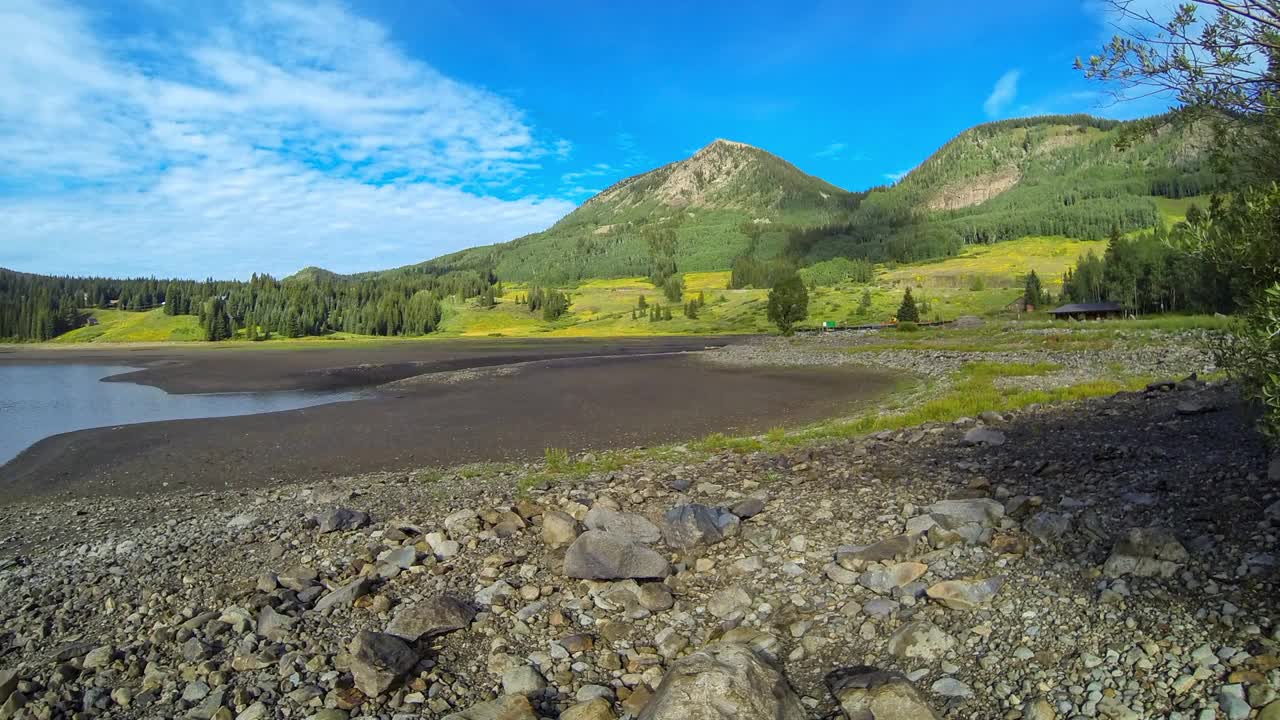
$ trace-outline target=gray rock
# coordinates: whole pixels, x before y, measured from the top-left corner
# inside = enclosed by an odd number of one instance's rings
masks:
[[[336,607],[350,607],[356,599],[367,594],[372,587],[373,582],[371,578],[361,577],[329,593],[316,602],[314,609],[321,612]]]
[[[248,529],[259,524],[260,520],[257,516],[246,513],[242,513],[235,516],[229,520],[226,527],[231,530],[235,531]]]
[[[707,606],[707,611],[719,619],[726,619],[738,613],[744,612],[751,607],[751,596],[738,586],[733,586],[719,591],[713,595]]]
[[[1192,397],[1187,399],[1179,401],[1176,407],[1176,411],[1179,415],[1190,416],[1210,413],[1219,409],[1218,406],[1212,399],[1204,397]]]
[[[887,566],[875,566],[860,575],[858,579],[858,583],[874,592],[881,594],[888,594],[893,590],[907,585],[918,579],[926,573],[929,566],[916,562],[905,562]]]
[[[4,703],[16,689],[19,681],[19,677],[16,670],[8,669],[10,670],[0,670],[0,704]]]
[[[948,608],[955,610],[975,610],[988,607],[1004,582],[1004,577],[994,577],[979,581],[951,580],[937,583],[928,588],[927,595],[932,599]]]
[[[371,518],[367,513],[360,511],[355,511],[342,507],[316,514],[313,518],[320,533],[327,533],[337,531],[359,529],[369,524]]]
[[[738,533],[739,518],[723,508],[714,508],[700,504],[686,504],[674,507],[665,514],[662,522],[661,533],[664,540],[670,546],[685,550],[717,543]]]
[[[972,499],[951,499],[935,502],[926,509],[936,522],[947,522],[946,527],[950,528],[960,525],[972,523],[989,526],[997,523],[1004,515],[1004,507],[999,502],[986,498],[976,498]]]
[[[504,580],[499,580],[477,591],[475,598],[475,602],[482,607],[500,605],[506,598],[516,596],[517,590]]]
[[[1280,483],[1280,454],[1276,454],[1272,459],[1269,465],[1268,474],[1269,481],[1273,483]]]
[[[1217,698],[1219,706],[1228,720],[1246,720],[1251,715],[1251,707],[1246,698],[1244,688],[1241,683],[1222,685]]]
[[[445,595],[441,595],[401,608],[386,628],[387,633],[412,642],[425,638],[429,638],[465,628],[470,624],[476,613],[472,607],[459,599]]]
[[[357,688],[369,697],[375,697],[385,692],[403,675],[416,665],[419,658],[401,638],[388,634],[362,631],[354,637],[349,649],[351,656],[350,668]]]
[[[750,497],[739,501],[732,506],[730,510],[734,515],[743,520],[751,518],[763,512],[765,504],[762,499],[755,497]]]
[[[528,665],[519,665],[504,672],[502,676],[502,685],[504,694],[513,695],[522,695],[527,696],[541,691],[547,687],[545,679],[536,669]]]
[[[891,655],[900,659],[913,659],[931,663],[941,659],[957,643],[954,638],[938,627],[926,621],[913,621],[900,626],[889,639],[888,648]]]
[[[962,444],[970,446],[1000,446],[1006,443],[1006,437],[1004,433],[998,430],[984,426],[978,426],[970,429],[966,432],[963,438]]]
[[[222,687],[211,692],[197,705],[189,710],[185,716],[190,720],[211,720],[221,711],[224,706],[225,698],[225,692]]]
[[[954,678],[948,677],[943,677],[934,682],[930,688],[933,693],[946,697],[959,698],[968,698],[973,697],[973,691],[968,685]]]
[[[255,702],[237,715],[234,720],[265,720],[268,716],[268,709],[264,703],[260,702]]]
[[[884,539],[870,545],[860,546],[856,545],[842,546],[836,550],[836,562],[846,569],[855,570],[860,569],[864,563],[897,560],[910,554],[914,546],[914,540],[912,536],[904,534]]]
[[[537,720],[538,716],[534,712],[528,698],[523,695],[505,695],[496,699],[478,704],[460,712],[445,716],[444,720]]]
[[[1027,533],[1046,545],[1051,545],[1070,531],[1072,518],[1069,514],[1050,511],[1045,511],[1037,514],[1024,523],[1024,528]]]
[[[671,571],[665,558],[650,548],[635,542],[628,537],[598,530],[590,530],[579,536],[569,548],[565,556],[564,573],[572,578],[605,580],[614,579],[641,579],[666,577]]]
[[[831,672],[825,679],[826,683],[848,720],[940,720],[938,716],[908,679],[900,673],[882,670],[872,667],[862,666]]]
[[[1103,573],[1111,578],[1129,574],[1142,577],[1173,577],[1189,558],[1187,551],[1172,532],[1162,528],[1136,528],[1129,531],[1127,539],[1117,544],[1104,566]]]
[[[772,720],[805,720],[807,714],[798,697],[778,667],[764,655],[743,644],[720,642],[708,646],[673,663],[652,697],[639,716],[639,720],[718,720],[722,718],[768,718]]]
[[[634,541],[642,543],[655,543],[661,539],[661,534],[657,526],[639,514],[621,512],[598,506],[592,508],[584,518],[584,524],[588,530],[600,530],[628,537]]]
[[[571,544],[578,536],[578,525],[576,520],[568,514],[561,511],[548,511],[543,514],[541,536],[544,543],[553,548],[565,547]]]
[[[269,606],[264,606],[259,614],[256,623],[256,630],[257,634],[272,640],[281,641],[287,638],[290,634],[295,620],[288,616],[279,613]]]

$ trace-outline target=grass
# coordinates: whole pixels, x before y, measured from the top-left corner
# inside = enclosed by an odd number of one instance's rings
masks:
[[[944,290],[970,290],[976,277],[988,288],[997,289],[1022,288],[1024,276],[1034,269],[1046,288],[1056,290],[1061,284],[1063,274],[1088,252],[1102,253],[1108,244],[1104,241],[1083,241],[1060,237],[1029,237],[988,245],[968,245],[958,256],[937,261],[900,266],[886,271],[876,279],[881,283]]]
[[[202,334],[195,316],[166,316],[162,309],[139,312],[94,309],[89,311],[89,315],[98,321],[98,325],[87,325],[62,335],[51,341],[57,343],[156,342],[189,341],[202,340]]]

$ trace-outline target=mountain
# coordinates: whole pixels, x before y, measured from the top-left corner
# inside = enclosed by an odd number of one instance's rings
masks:
[[[676,265],[683,271],[726,269],[736,256],[751,249],[752,240],[742,229],[744,224],[759,230],[756,246],[781,250],[790,227],[812,227],[847,217],[853,195],[757,147],[726,140],[716,140],[688,158],[620,181],[589,200],[547,230],[501,244],[465,250],[430,261],[432,265],[469,269],[491,268],[501,279],[555,283],[593,277],[610,277],[647,274],[649,263],[649,237],[667,229],[676,235]]]
[[[589,200],[546,231],[501,244],[469,249],[433,260],[418,267],[491,270],[501,279],[556,284],[587,278],[646,275],[650,262],[649,238],[668,229],[675,234],[677,268],[682,271],[723,270],[744,255],[763,262],[784,256],[803,266],[838,257],[907,262],[956,254],[965,243],[987,243],[1040,234],[1101,240],[1116,226],[1125,231],[1153,225],[1160,219],[1154,196],[1185,197],[1212,191],[1221,185],[1206,161],[1207,130],[1172,115],[1124,123],[1081,115],[1032,117],[977,125],[955,137],[894,185],[851,193],[806,173],[772,153],[741,143],[718,139],[689,158],[620,181]]]
[[[914,261],[955,254],[964,244],[997,242],[1029,236],[1058,235],[1084,239],[1105,239],[1114,227],[1126,232],[1161,222],[1154,197],[1191,197],[1220,189],[1223,180],[1211,171],[1207,157],[1209,128],[1171,115],[1129,123],[1074,115],[1037,117],[980,124],[948,142],[895,185],[866,192],[847,221],[823,229],[793,235],[785,251],[803,265],[837,257],[862,257],[878,261]]]

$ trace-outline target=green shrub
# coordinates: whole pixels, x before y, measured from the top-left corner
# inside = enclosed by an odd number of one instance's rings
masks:
[[[1264,432],[1274,440],[1280,440],[1280,282],[1269,287],[1231,332],[1219,337],[1214,347],[1217,364],[1226,369],[1232,378],[1239,382],[1246,396],[1260,403],[1263,410],[1261,425]]]
[[[916,322],[907,321],[901,322],[897,325],[897,330],[901,332],[918,332],[920,329]]]
[[[555,472],[559,472],[565,469],[569,466],[569,453],[567,449],[553,448],[546,448],[544,452],[545,462],[549,471]]]

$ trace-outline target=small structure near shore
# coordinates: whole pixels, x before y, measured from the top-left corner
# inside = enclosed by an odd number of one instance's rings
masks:
[[[1096,319],[1111,317],[1117,317],[1123,315],[1123,308],[1119,303],[1111,302],[1090,303],[1068,304],[1049,311],[1055,318]]]

